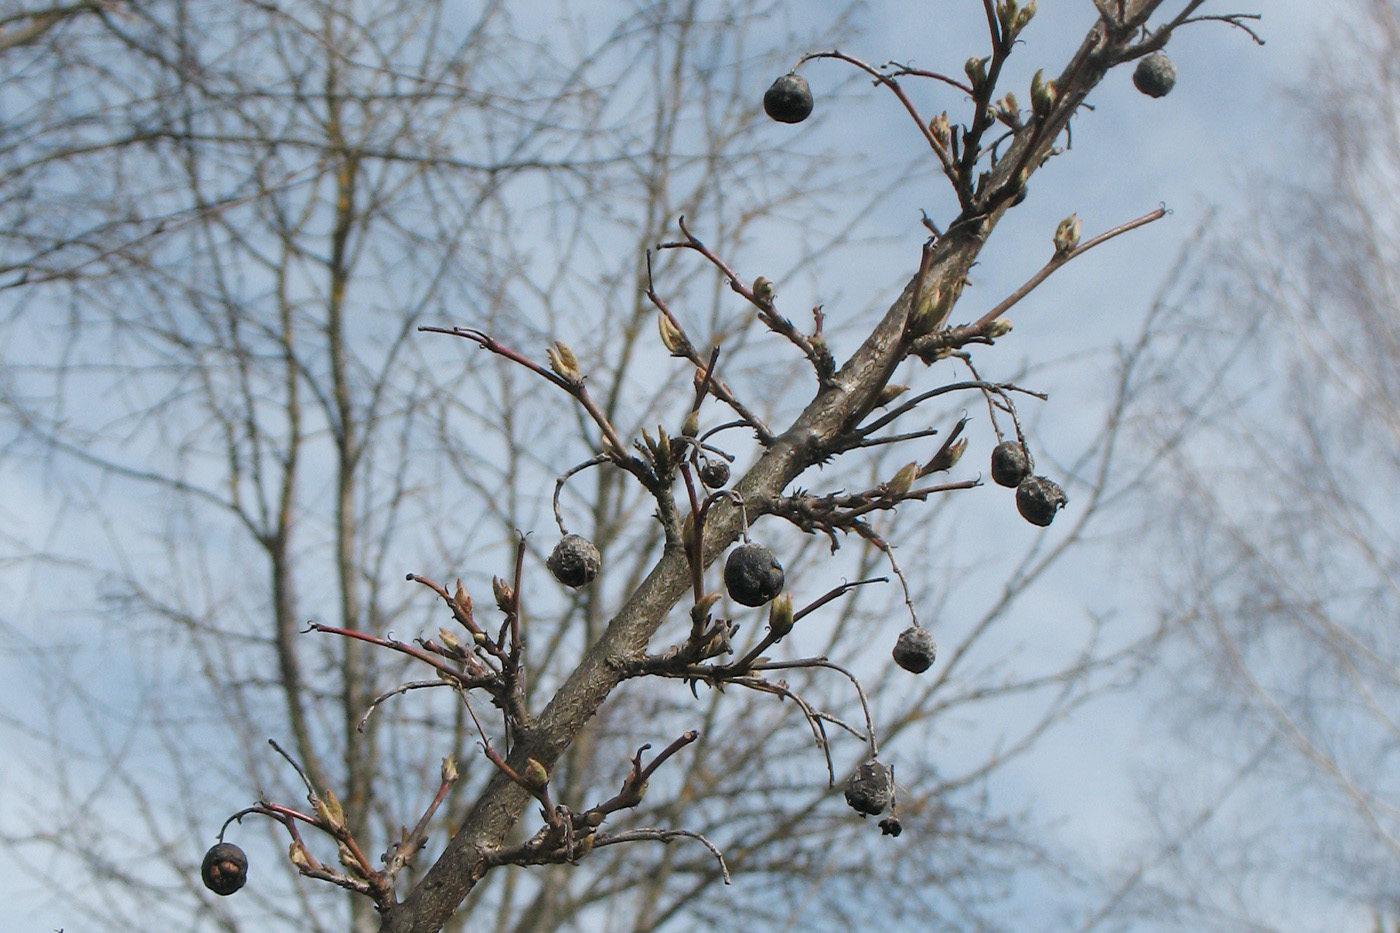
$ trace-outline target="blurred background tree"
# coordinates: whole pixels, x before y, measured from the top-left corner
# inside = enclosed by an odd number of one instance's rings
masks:
[[[1154,416],[1143,422],[1146,446],[1167,452],[1164,468],[1149,485],[1147,533],[1155,543],[1166,641],[1156,729],[1173,724],[1191,764],[1157,780],[1147,797],[1153,829],[1141,855],[1119,874],[1117,890],[1087,929],[1313,930],[1355,928],[1342,918],[1373,914],[1375,929],[1390,929],[1400,917],[1400,627],[1400,543],[1394,487],[1400,480],[1400,200],[1396,197],[1400,146],[1399,6],[1390,0],[1355,0],[1338,13],[1340,26],[1318,38],[1305,79],[1291,91],[1298,119],[1273,168],[1250,179],[1244,216],[1221,212],[1165,301],[1163,342],[1150,362]]]

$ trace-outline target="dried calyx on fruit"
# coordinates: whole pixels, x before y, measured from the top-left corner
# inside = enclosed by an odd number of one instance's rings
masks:
[[[1023,444],[1018,441],[1004,441],[994,448],[991,455],[991,476],[998,485],[1011,488],[1016,488],[1029,473],[1031,468],[1029,457]]]
[[[1039,526],[1046,526],[1050,525],[1059,509],[1067,504],[1068,499],[1058,484],[1042,476],[1027,476],[1017,487],[1016,502],[1018,510],[1027,521]]]
[[[864,815],[879,815],[889,806],[893,793],[893,778],[890,768],[877,760],[872,760],[859,766],[848,780],[845,791],[845,797],[848,805]]]
[[[792,124],[802,122],[811,114],[814,104],[812,95],[807,81],[796,73],[790,73],[777,78],[764,94],[763,103],[765,111],[775,121]]]
[[[705,460],[699,468],[699,477],[706,488],[715,489],[723,487],[728,481],[730,477],[730,468],[727,462],[721,459]]]
[[[930,632],[920,626],[916,625],[908,628],[899,635],[892,652],[894,660],[901,668],[917,674],[922,673],[931,667],[936,657],[936,644]]]
[[[733,550],[727,559],[724,570],[724,581],[729,596],[742,605],[756,607],[767,603],[781,592],[784,584],[784,572],[782,566],[767,547],[754,543],[746,543]]]
[[[1174,86],[1176,78],[1175,67],[1166,54],[1159,51],[1151,53],[1140,59],[1133,75],[1133,81],[1138,90],[1152,98],[1160,98],[1169,93]]]
[[[566,534],[556,545],[546,562],[551,573],[560,583],[573,588],[578,588],[592,581],[597,575],[601,566],[601,558],[597,547],[587,539],[577,534]]]
[[[205,854],[201,868],[201,877],[205,887],[222,896],[230,895],[243,887],[247,879],[248,862],[245,853],[236,845],[221,842],[210,848]]]

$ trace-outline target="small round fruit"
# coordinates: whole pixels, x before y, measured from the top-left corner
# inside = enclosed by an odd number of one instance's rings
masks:
[[[790,73],[777,78],[764,94],[763,103],[765,111],[775,121],[792,124],[803,122],[811,113],[815,104],[807,80],[796,74]]]
[[[238,846],[228,843],[217,843],[206,852],[201,867],[201,877],[205,886],[216,894],[223,896],[230,895],[242,888],[246,882],[248,865],[246,854]]]
[[[1017,486],[1016,501],[1018,510],[1025,519],[1033,524],[1044,527],[1051,524],[1058,510],[1066,505],[1068,500],[1061,488],[1054,482],[1042,476],[1028,476]]]
[[[892,653],[895,662],[902,668],[916,674],[922,673],[931,667],[936,657],[936,644],[930,632],[919,626],[911,626],[899,635]]]
[[[849,806],[864,815],[878,815],[888,807],[893,793],[893,784],[891,771],[887,766],[877,760],[871,760],[861,765],[848,780],[845,790],[845,797]]]
[[[599,551],[593,543],[580,535],[567,534],[556,545],[546,562],[551,573],[560,583],[573,588],[578,588],[592,581],[597,575],[601,566],[601,559]]]
[[[715,460],[706,460],[700,467],[699,474],[701,481],[706,488],[715,489],[723,487],[730,479],[730,468],[727,462],[721,459]]]
[[[724,570],[724,580],[729,596],[742,605],[753,607],[760,606],[772,600],[782,591],[784,583],[784,572],[782,566],[767,547],[754,543],[747,543],[733,550],[727,559]]]
[[[1168,56],[1161,52],[1154,52],[1141,58],[1133,74],[1133,81],[1138,90],[1153,98],[1163,97],[1173,89],[1176,78],[1175,68]]]
[[[1030,461],[1024,446],[1019,441],[1004,441],[994,448],[991,455],[991,474],[994,482],[1005,487],[1016,488],[1030,472]]]

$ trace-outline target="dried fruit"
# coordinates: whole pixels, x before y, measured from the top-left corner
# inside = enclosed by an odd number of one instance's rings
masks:
[[[1133,74],[1133,81],[1138,90],[1152,98],[1160,98],[1169,93],[1174,86],[1176,78],[1175,67],[1167,55],[1159,51],[1145,56],[1140,60]]]
[[[930,632],[920,626],[915,625],[904,630],[898,637],[892,653],[894,660],[901,668],[917,674],[922,673],[931,667],[936,657],[936,644]]]
[[[902,825],[897,817],[892,816],[882,819],[878,824],[882,832],[882,834],[897,837],[902,833]]]
[[[1024,446],[1019,441],[1004,441],[993,449],[991,457],[991,474],[994,482],[1005,487],[1016,488],[1030,472],[1029,457]]]
[[[811,113],[815,104],[807,81],[799,75],[790,73],[777,78],[764,94],[763,103],[765,111],[775,121],[792,124],[803,122]]]
[[[1054,482],[1042,476],[1028,476],[1017,486],[1016,503],[1020,514],[1031,523],[1043,527],[1051,524],[1058,509],[1066,505],[1068,500],[1061,488]]]
[[[201,868],[201,877],[205,886],[213,892],[222,896],[231,895],[246,884],[248,863],[246,855],[237,845],[221,842],[210,848],[205,854]]]
[[[878,815],[888,807],[893,793],[893,782],[891,770],[881,762],[873,759],[861,765],[848,780],[844,795],[849,806],[865,815]]]
[[[718,459],[703,461],[699,471],[699,476],[705,487],[715,489],[723,487],[728,481],[730,477],[730,466],[723,460]]]
[[[731,598],[742,605],[756,607],[767,603],[780,593],[784,584],[784,572],[782,566],[767,547],[756,543],[745,543],[731,552],[725,564],[724,577],[726,588]]]
[[[601,566],[601,559],[599,551],[593,543],[580,535],[566,534],[556,545],[546,562],[549,570],[560,583],[573,588],[578,588],[592,581],[597,575]]]

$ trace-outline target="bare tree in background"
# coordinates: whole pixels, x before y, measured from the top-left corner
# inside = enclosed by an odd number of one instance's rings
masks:
[[[1394,489],[1400,478],[1400,203],[1398,196],[1400,7],[1391,0],[1357,1],[1340,35],[1328,37],[1302,97],[1308,122],[1295,139],[1299,170],[1260,181],[1248,223],[1212,238],[1214,261],[1200,269],[1195,291],[1175,309],[1178,337],[1162,360],[1153,443],[1174,450],[1151,503],[1156,526],[1172,536],[1160,567],[1169,590],[1168,626],[1179,633],[1169,687],[1183,703],[1198,773],[1176,772],[1154,804],[1162,850],[1131,873],[1102,921],[1143,914],[1174,928],[1277,930],[1311,928],[1310,913],[1334,930],[1345,916],[1374,914],[1378,930],[1400,920],[1400,627],[1400,545]]]
[[[891,542],[923,563],[949,539],[952,493],[976,486],[977,468],[943,481],[960,454],[958,409],[981,397],[1004,436],[1019,443],[1012,402],[1026,390],[983,377],[970,352],[1005,335],[1004,313],[1057,267],[1161,211],[1082,241],[1073,217],[1046,239],[1049,262],[1023,288],[961,326],[948,326],[980,248],[1108,69],[1160,49],[1178,26],[1204,18],[1201,2],[1102,2],[1093,28],[1060,74],[1011,95],[997,81],[1035,7],[983,3],[990,44],[960,72],[871,66],[838,52],[809,56],[803,73],[870,77],[912,116],[923,159],[866,176],[766,124],[756,99],[801,49],[839,36],[789,36],[780,50],[749,47],[762,3],[657,2],[634,7],[605,28],[582,16],[560,38],[533,40],[521,5],[351,4],[328,0],[276,6],[257,2],[102,5],[15,48],[0,171],[7,356],[3,394],[12,464],[42,464],[63,508],[43,551],[39,605],[58,609],[57,593],[97,591],[104,623],[24,646],[51,693],[44,719],[13,717],[43,753],[29,819],[8,838],[97,886],[71,908],[114,928],[355,929],[658,927],[671,923],[844,928],[870,912],[869,882],[897,878],[904,898],[879,903],[885,917],[962,928],[977,922],[998,872],[1038,855],[980,796],[988,777],[1120,672],[1132,646],[1106,646],[1093,624],[1070,651],[1031,667],[1011,663],[999,635],[1017,598],[1081,537],[1104,490],[1132,381],[1108,401],[1104,430],[1077,468],[1074,513],[1017,559],[999,548],[981,614],[939,627],[943,658],[918,682],[887,659],[913,608],[945,598],[953,585],[918,566],[885,591],[837,583],[890,574]],[[860,216],[846,192],[856,177],[873,205],[914,183],[948,219],[905,248],[913,278],[877,324],[789,306],[782,297],[863,230],[853,221],[816,234],[822,209]],[[782,554],[795,618],[713,602],[706,570],[746,529]],[[201,888],[196,860],[230,801],[257,799],[236,833],[254,854],[253,882],[230,902]],[[881,823],[897,842],[846,810],[828,784],[897,757],[897,811]],[[926,740],[945,724],[1025,695],[1040,702],[995,742],[943,756]],[[603,572],[588,587],[564,592],[544,573],[554,515],[598,546]],[[706,496],[697,474],[734,456],[733,491]],[[892,524],[898,506],[935,513],[917,526]],[[745,879],[736,896],[713,896],[731,870]]]

